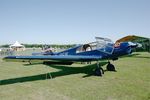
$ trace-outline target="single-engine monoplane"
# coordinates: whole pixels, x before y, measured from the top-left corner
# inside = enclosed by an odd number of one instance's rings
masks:
[[[114,66],[114,65],[109,62],[111,60],[117,60],[120,56],[127,55],[132,53],[132,48],[138,47],[138,45],[137,43],[125,42],[118,42],[114,43],[109,39],[108,38],[96,37],[96,41],[94,42],[89,43],[81,45],[76,46],[60,52],[52,52],[50,49],[50,52],[34,53],[30,56],[8,56],[3,58],[3,60],[10,61],[20,61],[24,62],[27,61],[31,63],[31,61],[34,61],[39,60],[44,62],[42,63],[55,64],[71,64],[75,62],[87,62],[96,61],[97,63],[97,65],[95,71],[94,70],[95,75],[102,76],[103,73],[104,75],[104,71],[103,69],[100,65],[100,61],[103,60],[108,60],[108,64],[106,68],[109,71],[114,71],[116,70]]]

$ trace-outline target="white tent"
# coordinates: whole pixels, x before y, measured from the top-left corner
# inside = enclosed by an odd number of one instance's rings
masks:
[[[20,44],[17,40],[14,44],[10,45],[10,48],[17,51],[24,50],[25,50],[25,46]]]

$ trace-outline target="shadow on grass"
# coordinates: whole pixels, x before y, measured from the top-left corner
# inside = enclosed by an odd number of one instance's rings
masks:
[[[48,65],[46,66],[52,67],[60,70],[56,72],[54,72],[48,73],[36,75],[24,77],[15,78],[0,80],[0,85],[6,85],[11,84],[24,82],[35,81],[40,80],[44,80],[48,78],[49,78],[51,77],[45,77],[50,75],[49,74],[53,77],[52,78],[54,78],[68,75],[77,74],[83,73],[87,75],[83,76],[84,79],[84,77],[88,77],[92,75],[93,75],[93,71],[96,67],[96,64],[91,64],[93,65],[90,65],[82,67],[73,67],[65,66],[59,65],[61,66],[55,65]],[[107,64],[107,62],[104,62],[100,63],[101,66],[103,66]]]

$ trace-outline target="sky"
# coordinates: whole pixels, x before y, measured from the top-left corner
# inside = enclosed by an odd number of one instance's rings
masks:
[[[109,38],[115,41],[120,38],[129,35],[135,35],[142,36],[150,38],[150,0],[0,0],[0,44],[12,44],[16,41],[19,41],[20,43],[39,44],[80,44],[95,41],[94,37],[102,37]]]

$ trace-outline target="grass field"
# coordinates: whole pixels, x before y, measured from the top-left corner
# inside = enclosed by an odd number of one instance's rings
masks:
[[[95,68],[95,64],[90,65],[84,64],[75,64],[67,66],[60,65],[60,66],[37,64],[30,65],[26,63],[10,62],[5,62],[0,59],[0,100],[150,100],[150,53],[137,53],[132,56],[121,58],[118,61],[112,62],[116,67],[117,72],[110,72],[106,71],[103,77],[92,76],[93,71],[91,70]],[[51,73],[52,79],[45,79],[50,75],[46,75],[46,73]],[[105,69],[106,64],[102,67]]]

